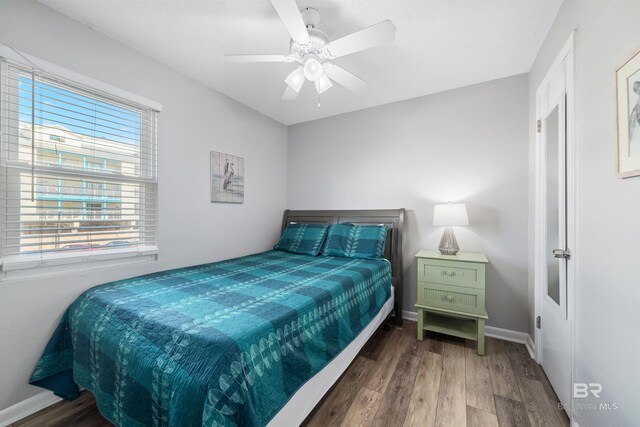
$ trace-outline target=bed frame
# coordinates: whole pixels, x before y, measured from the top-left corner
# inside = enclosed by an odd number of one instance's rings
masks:
[[[385,224],[389,229],[385,245],[384,257],[391,263],[392,277],[392,283],[394,287],[394,295],[395,303],[393,321],[398,325],[402,325],[403,299],[403,272],[402,243],[405,209],[367,210],[285,210],[282,226],[283,231],[289,223],[307,223],[326,224],[349,223],[360,225],[374,225]]]

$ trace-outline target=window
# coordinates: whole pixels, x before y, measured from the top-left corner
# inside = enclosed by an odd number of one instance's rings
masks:
[[[3,271],[62,263],[124,256],[153,254],[156,250],[157,220],[156,109],[90,87],[5,58],[0,58],[1,69],[0,116],[0,253]]]

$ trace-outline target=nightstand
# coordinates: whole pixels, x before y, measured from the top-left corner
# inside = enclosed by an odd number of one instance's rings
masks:
[[[417,301],[416,305],[418,322],[417,329],[417,339],[422,342],[425,330],[441,333],[477,341],[477,353],[484,356],[484,332],[485,322],[488,318],[485,306],[485,265],[489,262],[485,255],[481,253],[461,252],[456,255],[442,255],[438,250],[421,250],[415,255],[417,262]]]

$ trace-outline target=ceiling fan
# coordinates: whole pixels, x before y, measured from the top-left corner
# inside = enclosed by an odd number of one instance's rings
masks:
[[[290,51],[288,55],[225,55],[226,59],[233,62],[276,62],[297,63],[298,65],[285,79],[287,86],[282,98],[286,100],[295,100],[306,80],[313,81],[319,95],[332,87],[332,80],[354,92],[358,92],[366,89],[367,83],[356,76],[331,62],[333,59],[381,45],[394,40],[396,31],[394,24],[390,20],[386,20],[336,40],[330,42],[325,33],[316,28],[320,20],[320,12],[312,7],[299,10],[295,0],[270,0],[291,36]]]

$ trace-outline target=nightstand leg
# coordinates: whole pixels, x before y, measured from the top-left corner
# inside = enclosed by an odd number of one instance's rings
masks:
[[[423,310],[419,308],[417,310],[417,340],[422,341],[423,341],[424,335],[424,310]]]
[[[477,319],[477,351],[479,355],[485,355],[485,338],[484,334],[485,326],[485,320],[483,319]]]

